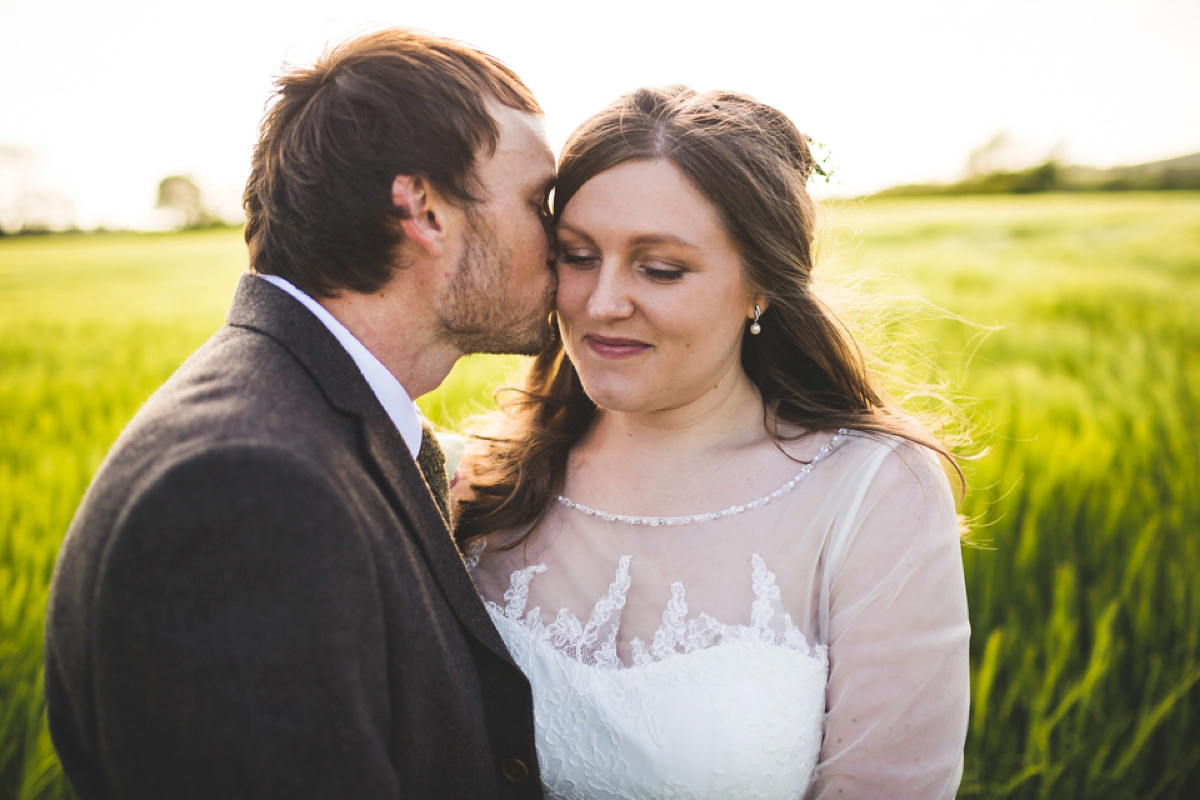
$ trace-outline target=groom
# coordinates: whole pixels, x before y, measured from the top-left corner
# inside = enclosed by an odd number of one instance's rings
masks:
[[[534,96],[507,67],[466,45],[407,30],[390,30],[355,39],[327,53],[315,67],[284,74],[261,129],[245,197],[252,274],[242,276],[225,327],[185,363],[132,420],[99,470],[70,527],[56,568],[46,620],[46,689],[51,733],[67,775],[81,798],[540,798],[529,687],[494,630],[452,543],[436,488],[446,477],[411,400],[437,387],[460,355],[473,352],[535,353],[547,343],[553,286],[545,205],[554,165]]]

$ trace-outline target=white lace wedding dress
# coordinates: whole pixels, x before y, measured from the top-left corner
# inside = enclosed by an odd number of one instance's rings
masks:
[[[683,524],[632,525],[556,504],[546,523],[523,545],[503,551],[503,534],[477,543],[467,560],[496,626],[533,688],[539,765],[547,797],[580,800],[619,798],[950,798],[958,787],[968,711],[967,616],[956,520],[947,480],[930,457],[908,443],[850,433],[787,492],[741,496],[772,498],[718,519]]]

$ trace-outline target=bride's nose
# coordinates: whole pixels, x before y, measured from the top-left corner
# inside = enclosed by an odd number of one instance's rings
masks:
[[[627,317],[633,312],[634,306],[627,275],[617,265],[605,263],[597,272],[595,282],[592,287],[587,300],[587,312],[593,320],[602,321]]]

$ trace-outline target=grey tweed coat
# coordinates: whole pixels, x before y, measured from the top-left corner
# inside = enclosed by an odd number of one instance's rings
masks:
[[[484,610],[436,505],[407,448],[348,355],[318,319],[286,293],[249,273],[241,278],[226,326],[188,360],[145,405],[118,439],[87,492],[66,535],[52,581],[45,640],[46,692],[52,738],[68,776],[82,800],[117,798],[347,798],[539,798],[530,690]]]

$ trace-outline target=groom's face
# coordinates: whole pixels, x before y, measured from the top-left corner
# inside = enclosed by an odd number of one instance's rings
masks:
[[[483,200],[462,213],[462,239],[453,276],[438,295],[437,310],[445,338],[464,353],[481,352],[535,354],[548,344],[551,331],[548,318],[553,306],[555,284],[552,241],[548,223],[547,196],[554,180],[554,161],[540,117],[493,103],[490,109],[500,131],[496,152],[479,160],[477,169]]]

